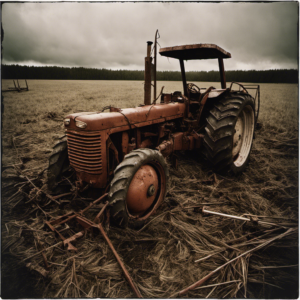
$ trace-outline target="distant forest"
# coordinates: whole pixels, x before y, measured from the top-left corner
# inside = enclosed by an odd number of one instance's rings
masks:
[[[99,69],[78,67],[74,68],[56,67],[40,67],[30,66],[8,65],[2,65],[2,79],[43,79],[66,80],[144,80],[144,71],[134,70],[117,70]],[[244,71],[240,70],[234,71],[226,71],[226,80],[229,81],[263,83],[298,83],[298,70],[292,69],[291,70],[283,69],[279,70],[270,70],[258,71],[254,70]],[[197,81],[216,82],[220,81],[220,76],[218,71],[201,71],[199,72],[194,71],[190,72],[186,72],[187,81]],[[162,81],[181,81],[181,73],[178,71],[157,71],[157,80]]]

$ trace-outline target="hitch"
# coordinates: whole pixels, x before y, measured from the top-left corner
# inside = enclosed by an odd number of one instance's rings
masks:
[[[72,242],[86,234],[87,230],[94,228],[99,230],[104,238],[111,249],[123,272],[128,282],[138,298],[143,298],[141,294],[135,285],[131,277],[121,259],[107,235],[100,221],[109,204],[107,200],[104,205],[93,221],[90,220],[84,217],[84,213],[90,209],[91,207],[100,202],[106,198],[108,194],[106,193],[96,200],[91,203],[84,209],[77,213],[73,212],[68,213],[57,218],[51,221],[45,221],[49,228],[57,234],[62,240],[64,246],[67,246],[67,250],[72,251],[77,251],[77,248],[72,245]],[[65,238],[61,233],[56,227],[73,219],[75,219],[83,228],[83,230],[78,232],[69,238]]]

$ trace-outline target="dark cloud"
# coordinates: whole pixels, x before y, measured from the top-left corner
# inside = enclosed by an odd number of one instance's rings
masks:
[[[162,47],[176,45],[200,43],[215,43],[231,53],[233,58],[225,61],[225,69],[258,69],[281,68],[297,68],[298,46],[297,34],[298,22],[298,2],[246,3],[114,3],[86,3],[4,3],[2,13],[4,34],[3,49],[3,63],[9,63],[47,65],[76,66],[119,69],[143,69],[147,40],[153,40],[157,28],[161,36],[159,42]],[[202,69],[206,70],[217,69],[217,63],[213,61],[192,61],[187,63],[187,70],[193,70]],[[179,70],[178,62],[173,59],[158,58],[159,69]]]

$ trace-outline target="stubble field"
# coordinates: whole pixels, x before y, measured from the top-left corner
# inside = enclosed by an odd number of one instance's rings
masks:
[[[214,174],[200,155],[181,153],[178,170],[170,168],[171,180],[166,200],[148,224],[138,231],[128,229],[106,228],[109,236],[132,276],[142,295],[148,298],[176,297],[179,291],[205,276],[228,261],[276,237],[275,241],[245,255],[218,271],[200,287],[184,296],[196,298],[231,298],[235,297],[262,298],[298,298],[298,86],[293,84],[261,84],[261,107],[259,120],[261,127],[256,133],[249,165],[242,175],[233,177]],[[41,250],[40,242],[45,249],[58,242],[51,233],[44,230],[43,221],[90,202],[84,194],[73,200],[67,196],[59,200],[59,204],[49,202],[38,189],[43,187],[48,160],[53,146],[64,133],[62,121],[67,113],[83,111],[99,111],[103,107],[109,105],[122,108],[136,106],[143,102],[143,81],[53,81],[33,80],[28,82],[30,91],[19,93],[15,92],[3,93],[2,132],[2,298],[59,297],[99,297],[122,298],[134,296],[110,250],[100,235],[92,234],[76,242],[79,252],[71,254],[59,247],[44,250],[49,266],[45,278],[36,266],[45,270],[42,254],[29,258]],[[200,209],[203,205],[208,206],[210,210],[238,216],[258,216],[259,220],[277,224],[267,229],[252,222],[245,222],[201,213]],[[182,89],[181,82],[158,82],[158,90],[165,85],[164,93]],[[195,83],[201,87],[221,86],[217,83]],[[13,86],[12,81],[2,80],[2,89]]]

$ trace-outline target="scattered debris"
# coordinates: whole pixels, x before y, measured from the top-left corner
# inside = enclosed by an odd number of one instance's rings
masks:
[[[274,241],[292,233],[296,231],[296,229],[291,228],[287,230],[284,233],[269,239],[261,243],[261,244],[254,248],[247,251],[231,260],[220,266],[211,272],[203,278],[185,289],[180,291],[177,296],[182,296],[184,295],[191,290],[192,290],[200,286],[205,282],[213,275],[220,270],[226,266],[243,257],[268,245]]]

